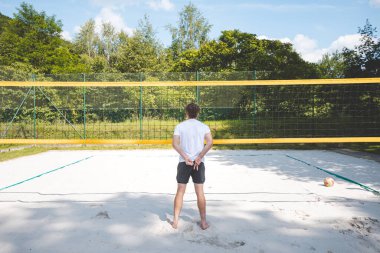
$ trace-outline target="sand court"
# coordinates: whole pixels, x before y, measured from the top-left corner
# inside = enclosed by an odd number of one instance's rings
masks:
[[[120,151],[53,151],[0,163],[0,253],[36,252],[194,252],[380,252],[380,197],[373,193],[380,190],[380,164],[375,161],[358,158],[329,151],[262,150],[222,151],[211,151],[206,157],[206,179],[205,188],[209,229],[203,232],[198,225],[199,217],[193,183],[188,184],[178,230],[173,230],[166,220],[172,218],[173,199],[176,189],[176,177],[177,154],[172,150],[144,150]],[[334,177],[335,183],[334,187],[323,187],[323,179],[328,176]],[[373,190],[368,192],[363,186]]]

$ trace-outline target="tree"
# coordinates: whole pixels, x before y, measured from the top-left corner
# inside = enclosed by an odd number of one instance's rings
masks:
[[[317,70],[315,65],[305,62],[293,48],[291,44],[281,42],[277,40],[259,40],[255,34],[245,33],[238,30],[233,30],[229,31],[223,31],[219,39],[208,42],[203,45],[198,49],[191,49],[183,52],[176,61],[173,67],[173,71],[211,71],[215,72],[222,71],[250,71],[254,70],[261,71],[268,71],[268,78],[308,78],[317,76]]]
[[[197,9],[195,5],[191,3],[185,6],[179,14],[179,20],[176,27],[170,25],[167,27],[172,35],[172,42],[171,49],[173,50],[173,54],[175,58],[179,56],[182,52],[191,49],[198,49],[202,45],[208,41],[208,35],[210,31],[212,26],[208,22],[203,16],[201,12]]]
[[[345,77],[380,77],[380,40],[378,39],[376,34],[377,32],[376,28],[372,26],[368,20],[363,28],[359,28],[359,32],[361,36],[361,44],[357,46],[352,50],[348,49],[347,48],[343,49],[343,54],[346,64]]]
[[[61,46],[57,48],[56,48],[49,59],[49,61],[52,67],[51,68],[51,74],[72,73],[85,73],[89,72],[89,67],[80,61],[80,57],[77,55],[72,53],[68,47]]]
[[[318,68],[320,73],[321,78],[344,78],[344,71],[346,66],[345,63],[344,59],[343,54],[337,51],[331,54],[324,54],[321,60],[318,64]]]
[[[74,45],[75,45],[79,53],[84,53],[88,55],[88,57],[95,57],[98,53],[99,38],[95,31],[95,21],[92,19],[90,19],[82,26],[74,41]]]
[[[31,64],[15,62],[8,66],[0,66],[0,74],[1,80],[12,81],[30,81],[33,73],[37,71],[30,65]]]
[[[76,63],[73,59],[71,50],[68,48],[68,44],[61,38],[62,24],[60,20],[56,20],[55,16],[49,16],[44,12],[37,12],[32,5],[22,3],[18,9],[18,12],[14,14],[14,18],[8,21],[8,25],[4,27],[4,31],[0,35],[0,52],[2,52],[0,56],[0,65],[9,66],[16,62],[24,63],[30,66],[37,71],[44,73],[51,73],[54,68],[62,67],[62,71],[65,71],[64,66],[72,65]],[[57,54],[68,56],[61,59],[57,60]]]
[[[116,52],[117,46],[117,41],[118,37],[114,27],[111,23],[107,22],[106,23],[102,23],[101,38],[102,45],[104,52],[108,65],[110,65],[111,61],[111,56]]]
[[[139,20],[138,25],[138,27],[135,32],[135,36],[139,37],[139,38],[144,44],[148,44],[159,49],[160,45],[159,41],[156,37],[156,32],[155,32],[152,24],[150,21],[149,17],[146,13],[143,18]]]
[[[9,25],[8,24],[11,19],[8,17],[0,13],[0,33],[2,33],[5,27]]]
[[[153,27],[146,14],[143,19],[139,21],[139,25],[135,32],[133,37],[125,38],[118,51],[117,69],[122,72],[130,72],[134,73],[139,72],[144,72],[161,71],[167,69],[167,52],[163,48],[163,47],[156,37]]]
[[[120,46],[128,40],[128,35],[121,31],[118,33],[113,25],[109,22],[102,22],[100,32],[96,32],[96,25],[94,20],[90,19],[83,24],[79,32],[76,36],[74,43],[75,48],[77,53],[81,55],[82,60],[92,72],[100,73],[101,72],[116,72],[115,66],[117,65],[117,53]]]
[[[30,63],[33,67],[46,73],[50,73],[51,67],[49,63],[49,59],[56,48],[62,45],[63,42],[60,36],[62,29],[62,24],[60,20],[56,20],[54,16],[48,17],[45,12],[38,12],[30,5],[23,2],[14,17],[14,18],[10,23],[9,30],[4,33],[13,33],[15,41],[16,47],[15,46],[17,56],[24,62]]]

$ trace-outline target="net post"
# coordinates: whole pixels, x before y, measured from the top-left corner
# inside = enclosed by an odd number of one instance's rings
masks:
[[[195,89],[196,95],[196,103],[199,104],[200,91],[200,87],[198,86],[196,86],[196,91]],[[201,80],[199,78],[199,71],[196,71],[196,81],[197,81]]]
[[[256,136],[255,135],[255,131],[256,115],[256,106],[257,108],[256,101],[256,85],[252,86],[253,98],[253,104],[252,108],[253,110],[252,114],[253,116],[252,121],[253,119],[252,126],[252,137]],[[253,70],[252,75],[252,79],[255,80],[257,79],[256,70]]]
[[[141,86],[140,84],[140,88],[139,109],[139,115],[140,133],[140,140],[144,139],[143,138],[143,106],[143,89],[142,85]],[[139,75],[140,83],[142,84],[143,80],[143,73],[140,73]]]
[[[34,84],[33,89],[33,136],[35,140],[37,136],[36,129],[36,87]],[[32,81],[35,82],[36,80],[35,74],[32,74]]]
[[[312,95],[313,99],[312,104],[312,137],[315,137],[316,125],[315,127],[316,120],[315,113],[316,91],[316,87],[313,87],[312,90]]]
[[[86,140],[86,86],[83,86],[83,128],[84,126],[83,135],[83,139]],[[86,82],[86,75],[87,74],[83,73],[83,82]]]

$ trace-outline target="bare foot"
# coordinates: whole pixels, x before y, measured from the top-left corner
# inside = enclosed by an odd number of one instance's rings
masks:
[[[209,224],[205,221],[203,221],[199,223],[199,226],[202,228],[200,229],[207,230],[205,229],[209,228]]]
[[[178,227],[178,221],[172,221],[168,219],[167,220],[167,221],[170,225],[171,223],[171,226],[175,229],[179,228]]]

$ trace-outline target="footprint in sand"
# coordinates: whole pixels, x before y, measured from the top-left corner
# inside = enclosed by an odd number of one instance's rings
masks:
[[[110,217],[107,211],[102,211],[104,212],[99,212],[95,217],[95,218],[102,219],[110,219]]]
[[[244,241],[234,241],[233,243],[229,243],[229,245],[233,248],[235,248],[243,246],[246,244]]]
[[[192,225],[188,226],[183,230],[184,233],[188,233],[193,232],[194,229]]]
[[[221,238],[213,232],[212,226],[211,225],[209,229],[203,230],[202,230],[200,226],[200,222],[197,222],[197,226],[193,225],[187,225],[184,229],[182,234],[189,242],[201,244],[208,244],[208,245],[220,248],[229,249],[233,249],[247,245],[246,244],[246,242],[241,240],[235,240],[231,241],[226,238]]]

